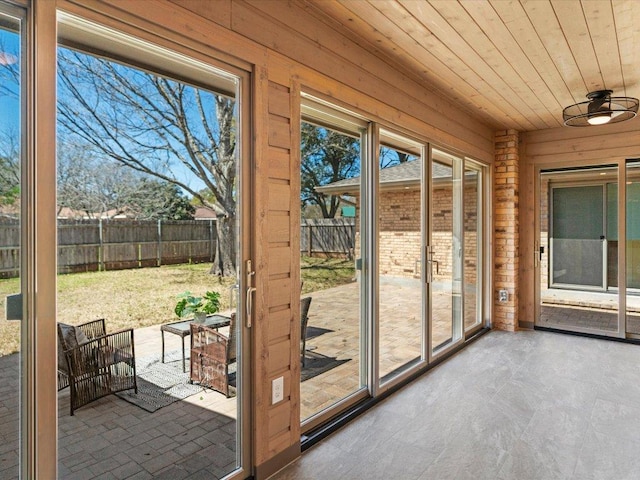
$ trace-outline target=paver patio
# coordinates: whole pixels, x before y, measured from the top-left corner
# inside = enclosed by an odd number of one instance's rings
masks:
[[[308,294],[313,298],[309,314],[309,327],[321,329],[325,333],[307,340],[308,357],[318,354],[334,357],[338,360],[349,360],[328,372],[301,383],[301,419],[306,419],[353,393],[363,385],[364,379],[360,379],[360,307],[359,282],[344,285]],[[380,279],[380,299],[379,304],[380,374],[382,378],[421,356],[422,312],[421,281],[416,279],[384,277]],[[452,319],[451,297],[442,291],[434,291],[432,310],[434,320],[433,329],[433,347],[437,346],[450,339]],[[466,326],[473,325],[475,316],[473,309],[467,309]],[[475,303],[475,295],[467,295],[467,302]]]

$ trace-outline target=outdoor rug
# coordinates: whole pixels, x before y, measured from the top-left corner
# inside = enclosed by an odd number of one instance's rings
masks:
[[[149,412],[153,412],[172,403],[203,391],[204,387],[189,383],[189,358],[186,359],[187,372],[182,371],[181,351],[166,352],[165,363],[161,362],[160,355],[140,358],[136,358],[136,369],[138,390],[137,394],[132,390],[116,393],[117,396]]]
[[[340,360],[335,357],[329,357],[316,352],[314,352],[307,350],[306,354],[305,365],[301,370],[301,381],[303,382],[333,369],[351,360],[349,359],[344,359]]]
[[[132,390],[115,393],[118,397],[149,412],[154,412],[163,407],[203,391],[206,387],[189,383],[189,356],[186,360],[187,373],[182,371],[181,351],[177,350],[165,353],[165,363],[161,362],[160,355],[136,358],[136,367],[138,390],[137,394]],[[329,357],[315,352],[307,351],[305,366],[301,372],[301,381],[305,381],[327,372],[351,360],[345,359],[340,360],[335,357]],[[235,363],[230,365],[229,384],[235,394]]]

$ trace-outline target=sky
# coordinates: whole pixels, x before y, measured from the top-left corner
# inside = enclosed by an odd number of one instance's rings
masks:
[[[0,75],[0,80],[3,84],[0,90],[0,131],[9,131],[18,132],[19,122],[19,101],[17,87],[12,82],[8,82]],[[19,57],[19,35],[15,33],[0,29],[0,61],[1,59],[0,68],[1,68],[7,53]],[[5,88],[10,88],[15,94],[10,96],[2,92]]]
[[[20,43],[19,34],[2,28],[0,28],[0,83],[0,117],[0,138],[8,133],[15,135],[19,135],[20,123],[20,110],[19,87],[6,74],[2,76],[3,63],[13,58],[19,59]],[[173,169],[176,176],[184,180],[194,188],[199,189],[204,188],[204,183],[185,168],[178,164],[174,163]]]

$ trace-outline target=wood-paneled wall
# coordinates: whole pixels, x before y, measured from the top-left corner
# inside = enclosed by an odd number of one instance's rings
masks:
[[[535,177],[537,168],[558,168],[582,165],[601,165],[614,163],[628,158],[640,158],[640,119],[637,118],[623,123],[595,127],[575,128],[566,127],[528,132],[521,134],[520,151],[521,164],[520,173],[520,290],[519,318],[521,326],[532,327],[534,323],[535,301],[535,286],[538,281],[534,267],[534,244],[536,240],[534,220],[536,209]]]
[[[293,232],[299,232],[300,205],[296,193],[299,189],[297,178],[299,142],[298,126],[299,106],[293,102],[295,86],[268,80],[263,87],[267,96],[266,123],[255,125],[256,130],[264,133],[264,147],[256,166],[256,200],[257,214],[256,237],[261,239],[256,246],[257,271],[256,283],[260,297],[258,304],[260,321],[254,331],[256,346],[253,364],[256,375],[254,413],[259,422],[254,431],[261,434],[255,440],[257,478],[266,476],[282,465],[269,461],[282,452],[291,452],[286,456],[299,454],[300,427],[298,379],[300,375],[299,350],[300,329],[294,313],[299,311],[299,296],[300,275],[297,261],[299,249],[297,235]],[[271,405],[271,382],[281,376],[284,380],[284,401]]]
[[[320,19],[297,2],[270,0],[245,1],[241,0],[57,0],[61,8],[157,43],[176,48],[201,60],[225,63],[251,74],[250,110],[251,122],[251,159],[243,159],[243,164],[251,167],[251,246],[257,288],[251,332],[251,359],[252,459],[256,479],[265,478],[300,453],[299,328],[300,273],[299,265],[300,199],[299,160],[301,91],[305,90],[350,108],[371,119],[491,164],[493,160],[493,130],[417,81],[411,74],[383,61],[340,30],[339,26]],[[271,405],[271,380],[284,376],[284,401]]]

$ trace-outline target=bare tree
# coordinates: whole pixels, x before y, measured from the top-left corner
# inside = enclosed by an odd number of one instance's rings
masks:
[[[58,115],[60,127],[66,136],[79,138],[91,147],[97,156],[110,158],[137,171],[174,184],[217,213],[217,250],[211,272],[223,276],[234,276],[236,272],[236,162],[235,103],[233,99],[157,75],[90,55],[60,48],[58,63],[58,86],[59,90]],[[202,193],[201,184],[194,188],[186,172],[198,179],[212,194],[214,201]]]
[[[4,127],[0,133],[0,205],[12,205],[19,201],[20,193],[20,139],[18,107],[20,92],[19,82],[20,76],[20,66],[18,52],[6,41],[5,32],[0,32],[0,98],[10,103],[16,102],[16,110],[13,116],[9,107],[9,118],[3,120]]]
[[[65,207],[81,213],[87,218],[112,217],[121,215],[140,220],[177,220],[192,219],[195,209],[175,184],[159,180],[140,173],[124,165],[109,158],[97,158],[81,145],[63,143],[59,145],[58,162],[58,187],[57,191],[58,213]]]
[[[19,200],[20,194],[20,158],[19,135],[9,129],[0,132],[0,205],[14,205]]]
[[[127,199],[137,189],[140,178],[140,174],[108,158],[94,156],[88,146],[67,141],[58,143],[57,180],[57,191],[58,213],[65,207],[75,211],[82,212],[87,218],[102,217],[107,216],[108,212],[121,213],[127,208]]]

